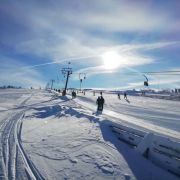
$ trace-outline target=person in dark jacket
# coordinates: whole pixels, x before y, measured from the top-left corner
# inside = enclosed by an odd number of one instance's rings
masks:
[[[72,91],[72,99],[76,98],[76,92],[74,91]]]
[[[128,100],[127,99],[127,94],[128,93],[124,92],[124,99]]]
[[[97,106],[98,104],[97,110],[99,111],[103,111],[103,106],[105,101],[103,97],[101,96],[99,96],[96,102]]]
[[[120,97],[120,93],[118,93],[118,99],[122,99]]]

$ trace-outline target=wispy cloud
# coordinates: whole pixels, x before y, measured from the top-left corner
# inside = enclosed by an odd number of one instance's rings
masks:
[[[145,56],[139,53],[138,54],[138,50],[144,50],[142,51],[148,50],[157,49],[166,47],[178,44],[179,42],[157,42],[159,43],[141,44],[127,44],[119,45],[108,47],[97,47],[92,54],[89,54],[93,51],[93,48],[94,47],[90,47],[86,48],[92,49],[91,51],[84,52],[83,54],[86,54],[86,56],[68,57],[62,59],[56,60],[56,58],[49,62],[40,64],[36,64],[31,66],[23,67],[26,68],[30,68],[44,66],[52,64],[62,64],[65,62],[69,61],[73,62],[86,61],[88,64],[88,60],[90,62],[94,61],[97,62],[102,61],[101,57],[103,53],[108,52],[112,50],[118,52],[121,58],[119,61],[120,61],[121,67],[125,67],[125,66],[129,67],[149,64],[154,62],[156,60],[151,57]],[[78,72],[93,72],[97,70],[104,70],[104,72],[108,72],[107,70],[105,71],[103,66],[98,66],[100,67],[90,67],[78,70],[80,71]],[[78,54],[81,55],[81,52]]]
[[[96,54],[104,47],[117,46],[117,41],[103,37],[96,37],[92,34],[87,33],[90,30],[104,32],[108,31],[109,33],[120,32],[146,32],[157,31],[162,33],[170,26],[177,26],[178,21],[167,11],[158,11],[158,8],[152,8],[150,4],[141,2],[137,3],[126,1],[101,1],[82,2],[82,1],[71,2],[59,1],[54,1],[54,3],[38,3],[34,1],[27,3],[22,2],[10,3],[9,7],[13,7],[14,11],[10,11],[2,6],[2,11],[5,11],[5,14],[11,18],[14,22],[18,22],[19,26],[22,26],[26,31],[22,32],[19,29],[16,36],[11,36],[3,40],[7,43],[13,43],[13,45],[19,53],[32,53],[42,57],[47,57],[53,60],[61,59],[65,57],[82,56],[86,56]],[[149,49],[171,45],[171,42],[157,42],[159,43],[132,45],[123,45],[124,50],[137,49],[144,48]],[[168,21],[168,27],[166,26]]]
[[[120,63],[118,67],[114,69],[106,69],[106,67],[102,65],[98,66],[84,68],[80,69],[74,73],[85,73],[89,75],[87,76],[94,76],[98,74],[102,74],[113,73],[120,71],[120,70],[125,68],[130,70],[131,72],[131,68],[134,67],[142,65],[146,65],[154,62],[154,60],[150,58],[140,57],[134,54],[131,56],[126,56],[128,55],[121,56]],[[103,61],[103,60],[99,58],[99,61]]]
[[[82,0],[73,1],[65,0],[60,1],[56,0],[52,1],[38,1],[34,0],[28,1],[12,1],[8,0],[1,3],[0,10],[0,15],[2,19],[0,22],[1,30],[0,43],[15,51],[15,55],[35,56],[40,57],[42,63],[36,63],[34,59],[33,65],[27,61],[20,66],[24,66],[22,70],[29,70],[23,75],[17,74],[17,79],[22,79],[26,82],[37,84],[42,82],[36,82],[38,78],[43,79],[42,75],[35,68],[52,64],[60,64],[66,61],[71,61],[73,65],[86,64],[86,66],[79,66],[75,73],[85,72],[91,76],[99,74],[115,73],[123,68],[133,68],[154,63],[158,61],[158,57],[151,55],[148,52],[158,49],[166,49],[180,46],[180,37],[175,39],[172,35],[180,30],[180,22],[177,14],[179,6],[177,1],[170,9],[167,2],[163,5],[156,1],[133,1],[115,0],[111,1],[107,0],[86,0],[82,2]],[[100,56],[104,53],[112,50],[118,53],[121,58],[118,68],[114,70],[108,70],[103,67],[103,61]],[[1,79],[9,79],[4,75],[8,73],[1,71]],[[126,37],[126,33],[132,35],[132,38]],[[142,34],[142,39],[138,39],[138,34]],[[15,59],[12,61],[6,60],[12,62],[19,62]],[[160,37],[162,34],[163,38],[156,39],[156,37]],[[17,68],[16,64],[11,68]],[[9,69],[9,74],[13,73]],[[152,36],[148,39],[148,35]],[[172,36],[171,39],[167,37]]]
[[[11,85],[27,87],[33,86],[34,87],[44,87],[46,82],[41,79],[43,79],[41,74],[37,71],[33,69],[28,70],[24,70],[20,69],[20,67],[24,67],[26,65],[23,63],[21,63],[16,60],[4,57],[1,56],[0,58],[3,63],[1,63],[0,70],[0,79],[1,85]]]
[[[77,75],[72,78],[75,80],[79,79],[79,74],[85,74],[89,77],[94,76],[98,74],[98,75],[103,74],[112,73],[116,71],[114,70],[109,70],[104,68],[104,66],[96,66],[92,67],[89,67],[77,70],[78,71],[72,72]]]

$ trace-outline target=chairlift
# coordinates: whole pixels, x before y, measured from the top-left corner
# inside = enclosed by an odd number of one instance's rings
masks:
[[[148,86],[148,81],[144,81],[144,86]]]
[[[143,75],[146,79],[146,81],[144,81],[144,86],[149,86],[148,79],[145,75]]]

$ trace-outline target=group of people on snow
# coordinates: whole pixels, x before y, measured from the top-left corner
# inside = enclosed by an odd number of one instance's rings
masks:
[[[127,100],[127,94],[128,93],[124,92],[124,99]],[[121,99],[120,94],[121,93],[116,94],[118,95],[118,99]]]
[[[99,111],[103,111],[103,106],[105,102],[105,101],[102,95],[102,92],[100,92],[100,96],[98,96],[96,103],[98,105],[97,110]]]
[[[100,92],[100,97],[99,95],[96,101],[97,107],[97,111],[103,111],[103,109],[105,101],[102,95],[102,92]],[[76,98],[76,92],[74,91],[72,91],[72,99]],[[127,100],[127,94],[128,93],[124,92],[124,99]],[[118,95],[118,99],[121,99],[120,94],[121,93],[116,94]],[[95,94],[94,92],[93,95]]]
[[[100,97],[99,95],[96,101],[97,106],[98,104],[97,110],[99,111],[103,111],[103,108],[105,101],[102,95],[102,92],[100,92]],[[127,94],[128,93],[124,92],[124,99],[127,100],[129,100],[127,98]],[[120,93],[118,93],[118,99],[122,99],[120,97]]]

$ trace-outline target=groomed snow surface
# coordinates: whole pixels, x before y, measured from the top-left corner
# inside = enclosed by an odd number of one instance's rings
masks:
[[[123,96],[120,101],[115,94],[103,94],[106,103],[103,114],[96,114],[96,99],[99,94],[94,97],[92,92],[86,93],[86,95],[78,94],[77,98],[72,100],[70,95],[63,97],[54,93],[43,90],[28,90],[21,89],[17,90],[0,90],[0,138],[1,142],[0,151],[0,179],[63,179],[75,179],[82,180],[94,179],[141,180],[175,180],[180,178],[159,167],[144,157],[129,145],[119,140],[110,127],[111,123],[114,122],[129,126],[147,132],[153,132],[172,139],[176,141],[180,140],[180,102],[177,102],[159,99],[153,99],[145,97],[129,96],[127,101],[123,99]]]

